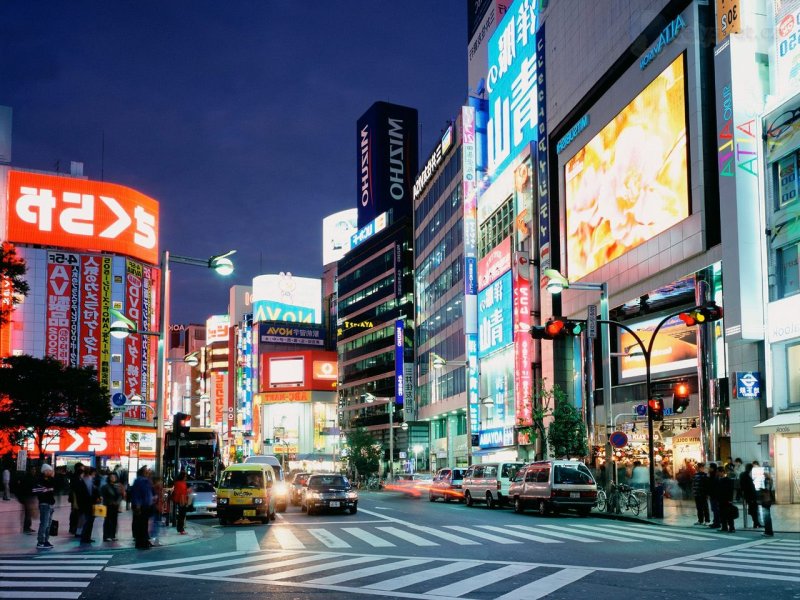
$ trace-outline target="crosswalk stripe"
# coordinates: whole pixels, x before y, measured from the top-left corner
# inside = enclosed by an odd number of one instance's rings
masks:
[[[743,554],[747,554],[751,556],[772,557],[780,558],[781,557],[787,556],[787,552],[784,550],[778,550],[766,548],[762,546],[755,546],[743,549],[738,552]]]
[[[742,566],[749,570],[760,571],[764,571],[784,573],[791,573],[791,569],[781,566],[772,566],[756,565],[748,563],[743,563]],[[730,568],[732,565],[726,562],[718,562],[714,559],[710,558],[709,559],[687,563],[692,566],[714,567],[723,568]],[[800,570],[795,574],[800,575]]]
[[[299,540],[293,532],[289,528],[283,527],[272,528],[272,532],[276,539],[283,549],[288,550],[296,550],[305,548],[305,544]]]
[[[315,554],[313,555],[306,555],[275,562],[271,562],[272,556],[261,556],[258,564],[227,570],[212,573],[219,577],[227,577],[260,571],[262,571],[318,561],[333,557],[337,557],[340,555],[323,555]]]
[[[401,569],[414,567],[431,561],[428,559],[408,559],[359,569],[316,579],[307,582],[308,584],[327,585],[332,585],[361,578],[367,577]]]
[[[664,568],[669,570],[695,572],[713,574],[723,576],[742,577],[760,579],[800,582],[800,577],[788,576],[770,573],[768,574],[738,572],[733,570],[725,569],[727,570],[705,568],[686,566],[672,566]]]
[[[83,571],[102,571],[103,566],[88,565],[86,566],[56,566],[45,565],[41,566],[16,566],[13,568],[17,571],[40,571],[43,566],[53,571],[58,572]]]
[[[523,525],[511,525],[512,528],[519,529],[525,531],[530,531],[536,533],[541,533],[555,537],[567,539],[584,543],[599,543],[599,540],[592,539],[569,534],[561,531],[546,531]],[[547,526],[543,525],[540,527],[549,527],[556,530],[561,529],[557,526]]]
[[[378,527],[378,529],[385,532],[412,543],[418,546],[438,546],[439,544],[395,527]]]
[[[713,560],[718,561],[734,563],[753,564],[776,565],[800,567],[800,560],[790,559],[780,559],[760,560],[749,557],[735,557],[729,554],[727,555],[714,556]]]
[[[256,577],[255,579],[267,581],[278,581],[294,577],[300,577],[316,573],[350,566],[370,562],[385,560],[384,556],[361,556],[356,557],[299,568],[281,572],[268,574]]]
[[[511,540],[504,538],[485,532],[462,526],[455,526],[449,525],[445,527],[470,535],[503,544],[516,544],[523,543],[518,540]]]
[[[603,526],[603,527],[583,525],[574,525],[570,528],[576,528],[584,530],[597,530],[604,531],[610,538],[615,539],[620,535],[642,539],[652,540],[656,541],[675,542],[679,541],[678,539],[664,536],[656,536],[638,532],[632,532],[627,530],[623,527],[615,528],[612,526]]]
[[[560,540],[555,540],[535,535],[502,528],[502,527],[483,525],[479,528],[500,533],[511,536],[538,542],[552,544],[559,544],[564,543]]]
[[[265,560],[265,555],[259,554],[248,556],[242,556],[240,553],[236,558],[216,561],[208,561],[198,564],[185,564],[173,567],[158,570],[161,572],[168,573],[185,573],[193,571],[199,571],[212,568],[261,561]],[[284,551],[267,555],[271,558],[288,555]],[[193,559],[192,562],[198,562]]]
[[[247,531],[236,531],[236,550],[242,552],[252,552],[260,550],[260,546],[255,531],[251,530]]]
[[[107,560],[99,561],[82,561],[78,560],[70,561],[60,561],[52,563],[48,561],[42,561],[38,560],[34,562],[30,560],[0,560],[0,565],[4,566],[19,565],[27,565],[36,564],[37,566],[62,565],[103,565],[107,564]]]
[[[450,598],[455,598],[479,589],[486,586],[504,579],[516,576],[536,568],[534,565],[510,564],[489,572],[480,574],[431,590],[425,592],[426,595],[443,596]]]
[[[86,578],[93,579],[98,573],[63,573],[41,572],[14,572],[12,573],[5,573],[1,576],[6,579],[11,578],[36,578],[59,579],[82,578]]]
[[[631,539],[609,535],[608,533],[597,532],[586,530],[582,530],[578,531],[574,531],[575,535],[597,537],[604,541],[608,541],[613,538],[613,542],[632,543],[639,543],[643,540],[631,538]],[[555,525],[541,524],[540,527],[562,531],[563,527]]]
[[[322,528],[309,528],[307,531],[326,546],[330,548],[349,548],[352,546],[327,530]]]
[[[681,530],[670,528],[667,535],[684,537],[693,536],[688,539],[694,539],[698,540],[703,539],[718,539],[719,535],[710,530],[703,531],[691,530]],[[655,528],[651,525],[633,523],[629,523],[625,526],[631,528],[638,530],[643,530],[653,532]]]
[[[48,599],[65,600],[76,600],[80,598],[82,592],[69,592],[53,591],[31,592],[24,592],[15,590],[10,592],[0,591],[0,598],[5,599],[35,599],[40,598],[50,600]]]
[[[92,582],[88,581],[83,582],[75,581],[59,581],[55,582],[49,581],[0,581],[0,587],[11,587],[16,588],[33,587],[37,588],[56,587],[62,588],[65,587],[87,587]]]
[[[347,527],[342,530],[374,547],[395,547],[395,544],[379,537],[361,528],[353,527]]]
[[[569,568],[564,569],[520,587],[493,600],[518,600],[523,597],[526,600],[536,600],[556,591],[561,588],[574,582],[594,572],[592,569]]]
[[[229,552],[207,555],[201,555],[183,558],[147,562],[125,565],[125,569],[134,569],[139,570],[175,564],[183,564],[187,562],[212,560],[215,559],[242,555],[242,553],[237,551],[238,552]]]
[[[600,526],[615,531],[624,532],[627,534],[644,535],[651,536],[651,539],[659,541],[678,541],[684,539],[690,539],[702,541],[709,539],[717,539],[719,534],[712,534],[708,537],[704,534],[699,536],[695,536],[690,533],[686,533],[672,529],[660,528],[653,526],[642,525],[638,527],[636,524],[620,525],[608,523]]]
[[[420,531],[432,536],[450,541],[459,545],[480,545],[480,542],[459,536],[433,528],[418,525],[414,525],[413,528],[416,531]]]
[[[46,558],[34,557],[33,560],[76,560],[82,557],[71,555],[48,555]],[[111,554],[92,554],[90,555],[86,555],[86,560],[105,559],[110,559],[115,556]]]
[[[363,587],[366,589],[371,589],[385,591],[393,591],[427,581],[434,578],[450,575],[467,569],[474,568],[476,563],[473,561],[456,561],[431,569],[416,572],[394,578],[373,583]]]

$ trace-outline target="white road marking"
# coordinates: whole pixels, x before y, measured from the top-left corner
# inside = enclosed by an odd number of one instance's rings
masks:
[[[106,560],[98,561],[83,561],[79,560],[61,561],[54,562],[43,560],[37,560],[33,561],[29,560],[0,560],[0,565],[28,565],[35,564],[41,568],[44,566],[53,565],[104,565],[108,562]]]
[[[240,552],[251,552],[260,551],[260,546],[255,531],[251,530],[247,531],[236,531],[236,549]]]
[[[768,571],[792,574],[792,569],[782,566],[772,566],[754,565],[744,561],[742,565],[745,570],[756,571]],[[723,561],[719,561],[715,558],[706,560],[689,563],[689,566],[700,566],[710,568],[729,568],[734,565]],[[800,576],[800,571],[796,571],[796,575]]]
[[[456,526],[448,525],[447,528],[462,532],[463,533],[502,544],[518,544],[523,542],[516,540],[511,540],[504,538],[485,532],[462,526]]]
[[[54,582],[50,581],[0,581],[0,587],[11,587],[16,588],[33,587],[37,588],[52,587],[88,587],[91,582],[89,581],[82,582],[76,581],[58,581]]]
[[[29,599],[40,598],[48,600],[54,599],[61,600],[76,600],[80,598],[82,592],[62,592],[58,591],[34,592],[24,592],[15,590],[10,592],[0,591],[0,598],[7,599]]]
[[[382,556],[361,556],[359,557],[349,558],[337,561],[319,564],[307,567],[300,568],[282,572],[269,574],[257,577],[260,580],[273,581],[309,575],[323,571],[336,569],[369,562],[374,562],[380,560],[384,560]]]
[[[49,569],[60,572],[75,571],[99,571],[103,569],[103,566],[88,565],[83,567],[79,566],[58,566],[44,565]],[[14,571],[40,571],[43,566],[15,566]]]
[[[347,527],[342,530],[374,547],[395,547],[395,544],[379,537],[361,528],[351,527]]]
[[[625,525],[626,529],[630,528],[640,531],[646,531],[652,533],[658,531],[667,531],[667,535],[674,537],[681,537],[686,539],[703,540],[714,540],[719,539],[719,535],[712,531],[694,530],[681,530],[674,528],[667,529],[663,526],[659,528],[657,526],[635,523],[629,523]]]
[[[483,573],[425,592],[427,595],[440,596],[455,598],[474,591],[502,580],[506,578],[515,576],[537,568],[535,565],[515,564],[511,564],[489,572]]]
[[[574,568],[570,569],[564,569],[552,574],[517,588],[511,592],[495,598],[494,600],[519,600],[523,598],[526,600],[536,600],[562,588],[594,572],[592,569]]]
[[[377,529],[395,536],[418,546],[438,546],[438,543],[428,540],[411,533],[407,532],[395,527],[378,527]]]
[[[613,526],[572,525],[571,529],[578,529],[590,531],[598,531],[606,533],[609,540],[614,540],[618,536],[626,536],[641,539],[663,542],[676,542],[681,541],[677,538],[666,536],[658,536],[637,532],[628,531],[624,527],[615,529]]]
[[[429,535],[450,541],[459,545],[480,545],[480,542],[479,542],[433,528],[418,525],[414,525],[413,529]]]
[[[95,577],[98,573],[63,573],[41,572],[26,572],[22,573],[16,572],[11,573],[4,573],[3,578],[43,578],[52,579],[87,578],[91,579]]]
[[[271,562],[273,555],[257,557],[262,561],[259,564],[217,572],[213,573],[214,577],[229,577],[264,570],[274,569],[321,560],[325,560],[332,557],[337,557],[340,555],[322,555],[316,554],[297,557],[276,562]]]
[[[308,529],[307,531],[326,546],[329,548],[349,548],[352,546],[346,542],[325,529],[319,528],[312,529]]]
[[[158,561],[138,563],[124,565],[124,568],[134,570],[178,564],[184,564],[188,562],[202,561],[235,556],[241,556],[242,553],[238,552],[227,552],[208,555],[201,555],[190,557]]]
[[[244,557],[240,555],[236,558],[227,560],[207,561],[200,564],[185,564],[181,566],[172,567],[164,569],[160,569],[161,572],[170,573],[179,573],[204,570],[214,567],[220,567],[260,561],[263,561],[265,557],[261,553]],[[288,553],[279,553],[275,554],[269,554],[270,558],[278,556],[284,556]]]
[[[396,570],[414,567],[431,561],[428,559],[409,559],[407,560],[397,561],[338,574],[312,580],[307,582],[309,584],[321,585],[330,584],[335,584],[380,574]]]
[[[523,525],[511,525],[512,528],[536,533],[540,533],[560,538],[567,539],[584,543],[599,543],[599,540],[579,536],[563,532],[558,526],[543,525],[540,527],[547,527],[557,531],[552,531],[549,529],[546,531]]]
[[[538,542],[540,543],[557,544],[563,543],[563,541],[546,538],[528,533],[519,532],[512,529],[494,526],[483,525],[479,528],[500,533],[511,536]]]
[[[289,550],[305,549],[305,544],[299,540],[293,532],[289,528],[283,527],[273,528],[271,532],[284,550]]]
[[[718,556],[713,558],[713,560],[719,562],[742,563],[748,565],[760,565],[758,564],[769,565],[796,566],[800,566],[800,559],[793,559],[789,558],[783,559],[758,560],[749,557],[741,556],[737,554],[736,558],[723,555]]]
[[[452,562],[435,568],[417,572],[394,578],[373,583],[364,587],[371,590],[393,591],[432,579],[449,575],[468,569],[475,567],[475,561],[461,561],[457,562]]]
[[[597,531],[579,530],[569,530],[577,536],[582,536],[597,537],[604,541],[608,541],[613,540],[614,542],[631,543],[641,543],[642,540],[633,538],[619,537],[614,534],[605,533]],[[540,527],[562,531],[563,531],[565,527],[554,525],[542,524],[538,526]]]
[[[668,570],[705,573],[718,575],[724,577],[732,576],[733,577],[746,577],[760,579],[800,582],[800,577],[786,576],[772,573],[768,574],[762,574],[750,572],[739,572],[731,570],[727,566],[722,569],[701,568],[688,566],[673,566],[664,568]]]

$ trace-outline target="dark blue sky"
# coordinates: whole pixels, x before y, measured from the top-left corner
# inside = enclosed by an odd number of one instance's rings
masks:
[[[13,165],[46,170],[67,169],[70,160],[84,161],[87,176],[133,187],[161,202],[161,248],[175,254],[203,258],[235,248],[237,273],[224,280],[194,267],[173,265],[172,322],[202,322],[209,314],[226,312],[229,285],[249,283],[254,275],[287,270],[302,276],[321,276],[321,220],[327,215],[356,205],[356,120],[376,99],[417,107],[421,124],[420,162],[424,161],[466,95],[466,9],[464,0],[354,0],[289,2],[284,0],[76,1],[1,0],[0,5],[0,104],[13,106]]]

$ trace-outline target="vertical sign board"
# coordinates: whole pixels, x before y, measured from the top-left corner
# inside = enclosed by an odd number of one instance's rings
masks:
[[[77,350],[75,349],[75,363],[70,362],[74,347],[78,340],[77,331],[73,332],[73,322],[77,330],[77,307],[73,305],[73,287],[75,288],[74,293],[78,294],[80,261],[78,255],[60,252],[49,252],[47,262],[46,334],[45,349],[45,354],[58,360],[65,365],[77,366]]]
[[[95,255],[82,255],[81,259],[80,278],[80,315],[79,324],[80,330],[79,363],[80,367],[88,367],[99,369],[101,334],[101,314],[103,310],[101,299],[101,272],[103,257]]]
[[[717,44],[721,43],[728,36],[733,33],[739,33],[741,30],[741,9],[740,5],[743,0],[716,0],[716,28]]]
[[[467,334],[466,344],[466,356],[468,364],[468,396],[470,427],[470,432],[477,432],[479,429],[479,404],[480,400],[479,385],[480,381],[477,367],[478,361],[478,338],[477,334]]]
[[[141,393],[141,381],[142,335],[129,335],[124,341],[124,362],[123,393],[128,397]],[[142,282],[143,272],[142,265],[131,260],[126,260],[125,293],[126,300],[124,312],[125,316],[135,323],[139,330],[143,330],[142,319]]]
[[[538,216],[539,273],[551,267],[550,244],[549,147],[547,125],[546,70],[545,63],[545,24],[536,32],[537,88],[537,105],[538,109],[537,142],[535,155],[537,180]]]
[[[403,407],[405,390],[404,379],[405,375],[404,370],[404,319],[398,319],[395,323],[395,404]]]
[[[0,310],[10,318],[4,323],[0,323],[0,359],[11,355],[11,350],[12,346],[11,341],[12,330],[11,323],[12,318],[11,313],[14,309],[13,298],[13,286],[10,278],[5,276],[0,276]]]
[[[522,161],[514,170],[514,197],[515,215],[514,230],[516,233],[516,241],[514,249],[528,249],[523,245],[531,236],[531,223],[533,208],[532,202],[533,188],[533,176],[531,158],[530,156]]]
[[[760,252],[759,203],[754,201],[759,195],[759,170],[757,124],[761,110],[761,90],[754,41],[742,36],[730,36],[715,51],[715,70],[718,152],[718,170],[723,262],[726,266],[725,295],[725,324],[727,341],[759,340],[764,338],[762,311],[762,286],[753,282],[762,282],[764,277]]]
[[[780,97],[794,89],[800,81],[800,0],[773,0],[775,4],[775,63],[776,75],[775,79],[777,95]]]
[[[112,303],[112,258],[107,256],[102,257],[101,276],[101,304],[103,308],[101,312],[101,331],[99,369],[98,375],[100,384],[109,389],[111,381],[110,364],[110,336],[108,332],[110,328],[110,314],[108,310]]]
[[[478,355],[481,359],[491,353],[508,345],[513,342],[513,328],[512,307],[513,303],[512,282],[512,275],[510,270],[481,291],[478,296],[479,308],[478,314],[479,330],[479,338]]]
[[[516,252],[514,258],[513,272],[514,280],[513,296],[514,308],[513,314],[514,326],[514,339],[515,367],[514,371],[516,423],[518,427],[528,427],[533,425],[532,404],[532,395],[533,385],[531,369],[532,356],[531,319],[531,281],[529,256],[527,252]]]

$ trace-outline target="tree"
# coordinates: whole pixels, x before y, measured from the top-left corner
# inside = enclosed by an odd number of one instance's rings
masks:
[[[541,455],[539,458],[543,459],[547,457],[547,431],[545,425],[545,420],[552,415],[553,398],[556,393],[563,395],[563,393],[557,385],[550,389],[547,389],[545,379],[541,379],[535,387],[532,396],[533,400],[532,405],[532,419],[533,423],[532,427],[527,427],[523,430],[529,437],[531,444],[536,444],[539,439]]]
[[[108,390],[98,382],[95,369],[84,367],[67,367],[53,357],[37,358],[27,355],[5,357],[0,373],[0,429],[8,431],[28,429],[36,442],[40,457],[44,458],[44,449],[49,430],[57,428],[100,427],[106,425],[112,416]]]
[[[565,392],[555,385],[552,390],[552,397],[555,403],[552,413],[552,420],[548,429],[548,441],[554,457],[586,457],[588,453],[588,447],[584,422],[581,414],[569,401]]]
[[[0,325],[7,323],[14,308],[29,291],[29,285],[23,278],[26,272],[26,263],[17,256],[13,245],[4,241],[0,245]]]
[[[365,475],[377,472],[379,467],[381,455],[381,448],[379,444],[365,428],[356,428],[347,433],[346,439],[347,449],[347,458],[348,470],[353,473]]]

